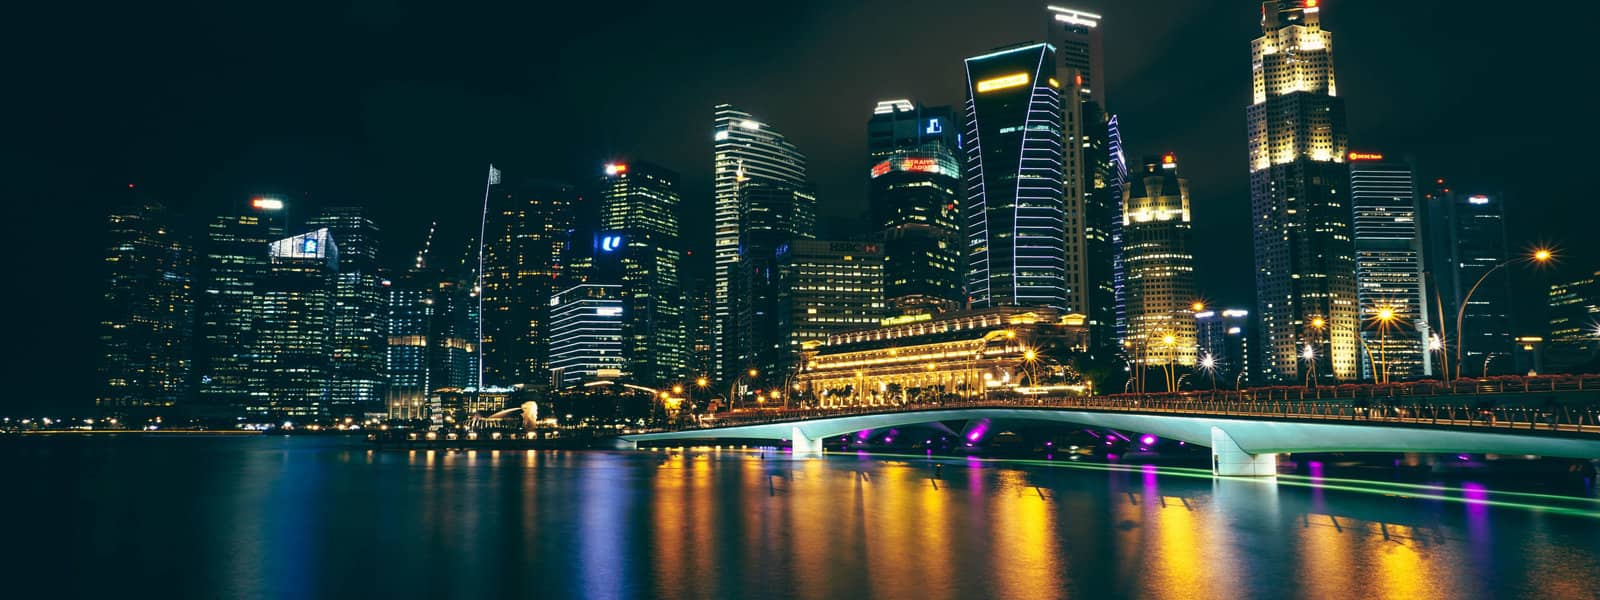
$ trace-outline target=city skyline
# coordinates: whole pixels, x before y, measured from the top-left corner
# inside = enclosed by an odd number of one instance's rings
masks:
[[[864,195],[864,188],[851,192],[848,187],[862,188],[858,153],[840,153],[832,151],[818,151],[808,138],[819,134],[804,124],[817,117],[787,110],[759,100],[746,102],[736,90],[718,97],[700,99],[700,107],[685,113],[656,116],[654,121],[646,122],[672,121],[674,129],[684,123],[699,124],[700,137],[691,141],[701,150],[693,153],[679,153],[667,152],[662,156],[643,151],[611,152],[613,156],[654,160],[685,174],[684,192],[686,208],[695,212],[708,205],[705,175],[710,169],[696,169],[692,163],[708,161],[710,144],[705,140],[703,124],[713,102],[731,101],[781,126],[812,159],[813,164],[848,162],[856,166],[850,178],[855,180],[855,186],[840,185],[847,178],[834,174],[819,177],[819,202],[835,228],[842,222],[852,225],[858,230],[865,229],[861,223],[842,219],[841,206],[860,206],[864,203],[854,202]],[[462,230],[460,213],[473,213],[471,183],[466,177],[452,185],[460,190],[450,195],[451,201],[422,206],[432,209],[449,206],[455,210],[439,210],[439,214],[420,214],[396,217],[394,205],[386,205],[375,192],[371,197],[337,197],[340,185],[293,184],[300,176],[281,177],[278,184],[294,206],[294,213],[298,221],[310,215],[318,204],[331,206],[348,204],[373,206],[387,236],[384,240],[386,247],[402,250],[389,253],[388,260],[392,262],[406,255],[409,248],[419,244],[424,228],[420,226],[413,227],[406,221],[438,218],[446,223],[445,229]],[[1168,134],[1156,128],[1157,122],[1138,120],[1139,111],[1122,107],[1120,99],[1130,96],[1123,89],[1149,84],[1130,80],[1132,75],[1118,72],[1119,52],[1127,52],[1132,45],[1128,39],[1119,39],[1118,32],[1130,36],[1134,30],[1129,21],[1117,22],[1117,10],[1106,10],[1107,59],[1113,63],[1107,70],[1111,90],[1110,109],[1123,117],[1121,125],[1127,147],[1137,154],[1163,146],[1175,148],[1182,152],[1185,146],[1195,147],[1182,139],[1189,134],[1186,128],[1174,128],[1173,140],[1167,141]],[[1360,60],[1356,43],[1347,42],[1340,47],[1340,97],[1352,98],[1352,142],[1365,146],[1380,146],[1399,149],[1400,153],[1416,156],[1419,163],[1419,176],[1428,177],[1435,173],[1448,174],[1462,167],[1429,168],[1429,163],[1438,163],[1441,158],[1422,152],[1427,144],[1375,141],[1362,138],[1356,123],[1368,109],[1362,102],[1361,81],[1382,76],[1395,69],[1381,63]],[[1198,272],[1203,294],[1216,296],[1230,304],[1246,304],[1251,300],[1247,294],[1240,297],[1239,274],[1214,268],[1217,264],[1242,258],[1244,254],[1226,251],[1229,245],[1238,245],[1234,237],[1218,233],[1212,240],[1201,239],[1201,246],[1217,249],[1197,254]],[[1197,231],[1205,231],[1208,220],[1226,232],[1223,223],[1238,220],[1239,213],[1236,189],[1229,191],[1241,178],[1234,175],[1234,184],[1208,187],[1199,176],[1195,184]],[[152,176],[153,184],[145,184],[143,178],[126,176],[158,200],[178,207],[193,220],[222,212],[222,199],[215,194],[207,194],[210,204],[198,202],[190,195],[176,190],[192,184],[175,185],[163,180],[159,172],[171,167],[151,167],[158,175]],[[1193,172],[1221,171],[1237,174],[1238,168],[1227,169],[1228,159],[1236,166],[1242,155],[1219,150],[1236,144],[1243,126],[1238,116],[1240,106],[1233,106],[1230,116],[1219,116],[1213,119],[1226,125],[1233,133],[1210,140],[1206,151],[1191,152],[1187,155],[1206,154],[1221,155],[1220,169],[1196,168]],[[1343,41],[1347,35],[1357,37],[1361,46],[1374,42],[1362,34],[1360,27],[1367,24],[1358,16],[1359,7],[1335,3],[1329,13],[1330,29],[1337,31]],[[1030,4],[1028,13],[1018,15],[1005,35],[1001,44],[1045,37],[1038,24],[1044,20],[1042,6]],[[516,161],[514,152],[512,161],[496,160],[502,164],[515,164],[518,172],[539,175],[555,175],[567,181],[582,184],[593,177],[574,172],[569,167],[553,167],[561,161],[541,162]],[[897,87],[906,90],[903,94],[893,89],[880,89],[890,84],[877,84],[876,95],[886,97],[911,96],[931,102],[943,103],[952,99],[948,89],[923,95],[916,92],[923,87],[948,88],[947,82],[908,82]],[[864,141],[860,131],[860,111],[870,107],[870,102],[845,115],[824,115],[825,120],[843,122],[842,127],[852,130],[851,135],[823,138],[830,141],[819,146],[832,149],[841,144],[862,145]],[[267,178],[270,172],[283,170],[285,163],[280,162],[273,166],[258,169],[262,173],[248,174],[235,173],[207,177],[209,185],[240,190],[244,187],[272,188],[277,186],[264,184],[252,186],[236,182]],[[1247,37],[1205,36],[1207,43],[1215,42],[1234,49],[1232,57],[1208,68],[1220,73],[1231,67],[1236,71],[1241,60],[1237,49]],[[1571,256],[1581,259],[1584,255],[1581,245],[1590,242],[1575,236],[1548,235],[1543,237],[1560,241]],[[1530,237],[1517,232],[1518,207],[1513,205],[1507,208],[1513,232],[1510,236],[1514,245]],[[995,44],[974,43],[971,47],[962,47],[961,51],[969,55],[986,50]],[[1457,179],[1465,185],[1476,185],[1493,189],[1497,187],[1493,181],[1481,181],[1489,178],[1481,177],[1479,181]],[[1218,85],[1218,89],[1227,87],[1229,95],[1246,93],[1242,86]],[[226,197],[227,202],[236,203],[244,200],[243,190]],[[1510,202],[1517,202],[1529,195],[1506,192]],[[453,171],[445,161],[441,163],[440,175],[428,175],[434,178]],[[698,242],[707,237],[692,231],[688,237]],[[1185,103],[1177,97],[1169,96],[1166,102],[1174,105]],[[263,166],[284,158],[266,157],[261,159]],[[586,170],[592,171],[599,160],[586,160]],[[574,142],[581,146],[594,144],[587,139],[575,138]],[[960,65],[942,64],[939,71],[948,71]],[[377,183],[371,186],[377,190],[393,184],[388,183]],[[214,183],[219,179],[226,180],[232,177],[234,183]],[[1245,22],[1245,30],[1260,25]],[[1369,105],[1377,104],[1372,96],[1367,96]],[[106,172],[127,170],[113,166]],[[1207,175],[1211,178],[1226,179],[1220,175]],[[131,163],[136,161],[122,160],[112,162]],[[1248,16],[1250,11],[1234,11]],[[326,196],[334,196],[325,201],[318,200]],[[83,184],[74,182],[65,188]],[[1541,199],[1554,203],[1558,199]],[[1227,17],[1232,28],[1233,17]],[[1164,68],[1159,74],[1169,75]],[[1509,172],[1500,176],[1512,177]],[[747,96],[760,96],[746,92]],[[1520,181],[1518,185],[1530,185]]]

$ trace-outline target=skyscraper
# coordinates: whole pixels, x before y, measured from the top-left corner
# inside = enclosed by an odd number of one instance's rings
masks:
[[[791,352],[783,322],[783,300],[789,284],[783,280],[782,256],[791,243],[815,237],[814,232],[816,197],[811,191],[781,183],[750,183],[740,188],[740,247],[731,288],[733,299],[733,335],[734,363],[740,371],[754,366],[769,374],[775,373],[775,366],[786,362],[782,357]]]
[[[1357,375],[1357,333],[1359,329],[1348,185],[1349,173],[1344,160],[1348,149],[1343,101],[1336,94],[1330,34],[1320,28],[1320,8],[1315,0],[1268,0],[1262,4],[1262,36],[1252,42],[1253,100],[1247,111],[1259,335],[1259,367],[1264,378],[1277,381],[1300,381],[1304,366],[1315,366],[1320,378],[1354,379]]]
[[[1122,208],[1127,320],[1127,335],[1133,360],[1146,364],[1194,366],[1196,362],[1195,304],[1198,298],[1194,275],[1191,209],[1188,180],[1179,176],[1175,156],[1170,153],[1160,158],[1147,158],[1140,172],[1130,175],[1126,183]]]
[[[485,386],[507,386],[548,382],[549,303],[563,269],[562,260],[573,223],[573,205],[579,200],[573,186],[548,181],[516,179],[509,176],[491,187],[485,235],[482,294],[483,364]]]
[[[96,404],[103,408],[176,405],[186,399],[191,365],[189,341],[194,317],[191,275],[194,256],[190,244],[174,228],[174,217],[166,208],[130,185],[107,219],[108,236],[104,261],[104,305],[98,333],[101,347]]]
[[[654,386],[687,376],[688,356],[684,295],[681,285],[680,266],[683,250],[679,232],[680,197],[676,188],[677,174],[661,167],[640,161],[606,164],[601,198],[602,244],[613,244],[601,251],[618,254],[621,265],[619,280],[624,308],[623,350],[631,378],[645,385]]]
[[[1196,381],[1196,385],[1203,385],[1213,379],[1218,387],[1237,389],[1249,384],[1249,315],[1246,309],[1224,309],[1219,311],[1207,310],[1196,313],[1197,363],[1201,372],[1195,376],[1207,378],[1205,382]],[[1206,368],[1208,358],[1211,366]]]
[[[966,281],[973,308],[1012,305],[1067,309],[1065,243],[1068,235],[1064,199],[1063,109],[1054,48],[1047,44],[1037,43],[1010,47],[966,59],[967,86],[965,152],[967,189],[966,218],[968,268]]]
[[[1600,269],[1577,279],[1553,284],[1549,288],[1549,329],[1548,344],[1545,356],[1548,367],[1556,372],[1593,372],[1600,364],[1600,300]]]
[[[1426,197],[1424,223],[1426,247],[1433,252],[1425,256],[1444,314],[1443,329],[1448,338],[1446,358],[1451,377],[1474,377],[1490,374],[1514,372],[1513,354],[1514,341],[1511,329],[1511,285],[1507,269],[1497,269],[1511,256],[1505,226],[1503,201],[1497,196],[1452,191],[1442,180],[1438,180],[1434,191]],[[1470,302],[1461,304],[1470,292]]]
[[[253,301],[267,273],[269,243],[283,234],[278,217],[287,208],[280,198],[259,197],[252,200],[248,209],[237,215],[218,216],[207,225],[202,276],[197,296],[196,392],[199,402],[213,409],[242,409],[249,403],[253,392],[252,377],[255,367],[253,353],[257,332],[257,319]]]
[[[1107,348],[1115,346],[1116,295],[1114,269],[1116,250],[1113,230],[1122,198],[1117,187],[1119,174],[1115,154],[1120,151],[1120,140],[1111,140],[1112,127],[1105,99],[1103,46],[1099,14],[1050,5],[1050,42],[1057,50],[1063,109],[1065,191],[1066,303],[1069,311],[1086,314],[1092,347]]]
[[[923,107],[906,100],[879,101],[868,123],[868,191],[872,228],[881,232],[885,262],[884,291],[892,310],[901,314],[947,311],[964,305],[963,282],[964,270],[959,210],[964,189],[960,181],[957,134],[959,128],[949,107]]]
[[[623,354],[623,322],[626,312],[618,285],[583,283],[563,290],[550,299],[550,329],[552,337],[550,349],[550,368],[552,383],[558,389],[568,388],[596,378],[617,378],[625,375],[626,361]]]
[[[1123,228],[1122,199],[1126,181],[1129,173],[1121,136],[1119,119],[1115,114],[1108,118],[1108,128],[1107,147],[1112,166],[1111,176],[1112,196],[1117,199],[1110,232],[1113,253],[1112,268],[1112,279],[1114,308],[1113,313],[1115,337],[1114,342],[1119,344],[1126,339],[1126,292],[1125,288],[1126,270],[1123,261]]]
[[[252,316],[256,322],[252,350],[251,395],[244,409],[251,415],[270,419],[326,417],[330,415],[330,384],[333,362],[330,354],[338,264],[338,250],[328,229],[324,228],[271,242],[269,249],[270,265],[251,301]]]
[[[338,271],[335,278],[331,323],[330,411],[337,416],[358,416],[369,411],[380,411],[382,406],[386,350],[387,297],[379,273],[378,228],[363,207],[327,207],[306,223],[310,228],[327,228],[338,250]]]
[[[713,339],[718,379],[740,370],[738,353],[734,345],[735,309],[731,288],[738,271],[735,266],[741,255],[741,208],[747,188],[764,186],[769,189],[806,190],[806,157],[780,133],[767,124],[728,103],[716,106],[713,125],[714,175],[714,286],[715,306]]]
[[[1411,164],[1403,161],[1387,160],[1380,154],[1368,152],[1351,152],[1347,155],[1351,175],[1350,194],[1352,204],[1356,266],[1358,310],[1362,320],[1362,370],[1365,377],[1384,382],[1418,378],[1432,373],[1432,354],[1426,350],[1430,332],[1429,304],[1423,292],[1422,240],[1417,221],[1417,201]]]
[[[774,374],[768,381],[781,383],[777,374],[792,375],[803,344],[808,341],[822,341],[832,334],[876,327],[886,314],[883,286],[885,264],[884,245],[876,241],[865,242],[812,240],[794,240],[779,250],[778,259],[781,281],[777,314],[778,343],[769,347],[772,351],[754,363],[761,372]]]

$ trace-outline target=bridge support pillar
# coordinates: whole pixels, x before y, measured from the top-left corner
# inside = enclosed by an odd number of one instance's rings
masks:
[[[792,448],[794,454],[821,454],[823,451],[823,439],[812,439],[808,437],[797,427],[793,427],[791,433]]]
[[[636,441],[619,439],[613,440],[614,448],[621,450],[638,450],[638,444]]]
[[[1213,474],[1220,476],[1262,477],[1275,477],[1277,473],[1277,454],[1273,453],[1250,454],[1242,450],[1232,438],[1219,427],[1211,427],[1212,444]]]

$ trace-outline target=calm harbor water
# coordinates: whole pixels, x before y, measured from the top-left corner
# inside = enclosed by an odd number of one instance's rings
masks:
[[[1315,598],[1600,598],[1600,498],[1558,498],[1456,480],[1430,487],[1288,476],[1273,482],[1213,479],[1189,469],[1050,462],[852,455],[797,460],[772,450],[375,452],[356,439],[263,437],[250,439],[214,438],[0,440],[0,461],[8,475],[0,499],[9,557],[0,562],[8,597],[349,598],[353,597],[710,598]]]

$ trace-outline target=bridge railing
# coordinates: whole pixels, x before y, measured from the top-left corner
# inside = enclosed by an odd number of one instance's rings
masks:
[[[1518,382],[1511,389],[1501,386],[1488,393],[1466,394],[1445,388],[1411,385],[1391,386],[1392,395],[1366,395],[1292,395],[1275,387],[1240,391],[1209,391],[1162,394],[1095,396],[1037,396],[1015,395],[977,399],[960,399],[890,404],[742,410],[701,419],[666,430],[678,430],[788,422],[821,418],[962,408],[1050,408],[1205,416],[1251,417],[1409,425],[1425,424],[1495,430],[1557,431],[1600,435],[1600,402],[1560,402],[1554,396],[1537,405],[1498,405],[1495,394],[1600,390],[1600,378],[1571,378],[1577,381]],[[1475,380],[1471,385],[1480,386],[1484,380]]]

